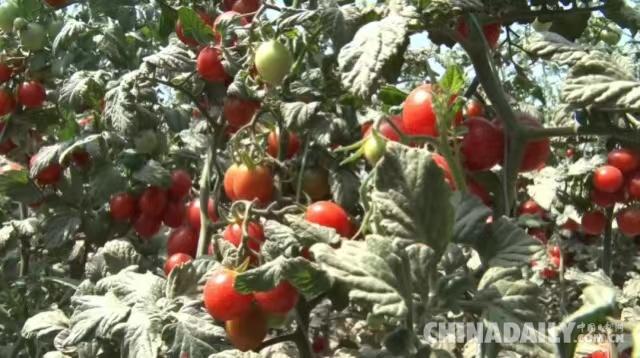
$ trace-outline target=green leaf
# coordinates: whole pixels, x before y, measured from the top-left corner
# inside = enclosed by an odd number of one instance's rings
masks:
[[[261,253],[267,261],[273,260],[284,254],[291,248],[297,246],[300,250],[303,245],[293,229],[274,220],[267,220],[263,226],[266,239],[261,248]]]
[[[341,242],[341,236],[332,228],[325,227],[314,223],[309,222],[296,215],[287,214],[285,217],[286,221],[294,232],[298,240],[303,246],[307,247],[320,242],[335,245]]]
[[[556,33],[550,32],[534,33],[531,37],[526,40],[524,47],[525,50],[535,56],[550,60],[558,63],[562,65],[573,65],[588,54],[589,50],[586,48],[568,40]]]
[[[12,170],[0,174],[0,196],[5,196],[17,201],[28,203],[37,203],[42,197],[41,192],[29,178],[29,173],[25,170]]]
[[[195,63],[193,56],[189,50],[179,46],[171,44],[161,49],[153,54],[146,57],[142,60],[146,63],[156,67],[160,71],[167,71],[164,73],[179,72],[187,72],[193,70]]]
[[[142,72],[135,70],[127,73],[120,78],[116,85],[109,89],[104,96],[105,101],[104,118],[109,126],[119,134],[126,135],[132,135],[138,128],[135,106],[137,100],[134,94],[137,92],[136,81]]]
[[[17,247],[18,237],[16,230],[13,225],[9,222],[0,228],[0,256],[4,256],[8,251],[16,247]]]
[[[240,293],[250,293],[256,291],[267,291],[275,287],[282,281],[287,281],[292,285],[303,295],[309,300],[327,291],[331,286],[332,282],[325,272],[309,261],[301,257],[293,258],[286,258],[281,256],[276,259],[256,268],[251,269],[236,276],[235,287]]]
[[[200,43],[207,43],[214,40],[214,34],[211,26],[207,25],[200,17],[197,12],[190,7],[181,7],[178,11],[178,17],[182,25],[184,35],[194,39]]]
[[[123,357],[155,358],[159,356],[160,347],[163,345],[161,334],[163,326],[161,314],[153,304],[149,305],[146,304],[142,305],[137,305],[132,309],[126,324],[124,335],[121,346],[122,346],[121,353]]]
[[[75,109],[80,109],[88,107],[97,102],[101,99],[104,93],[108,74],[101,69],[96,71],[79,71],[72,74],[69,78],[65,80],[60,90],[59,101]]]
[[[175,24],[178,17],[178,12],[169,6],[165,6],[163,3],[159,3],[161,12],[160,14],[160,18],[158,22],[158,33],[160,37],[165,41],[171,33],[172,34],[175,30]]]
[[[86,23],[81,21],[78,21],[72,18],[66,18],[64,24],[64,25],[57,35],[52,43],[52,50],[55,54],[61,46],[66,45],[77,40],[81,36],[85,36],[91,34],[92,30],[90,32]]]
[[[40,338],[55,334],[60,331],[67,328],[69,325],[69,320],[65,314],[65,313],[57,309],[56,310],[44,311],[31,316],[24,324],[22,328],[21,334],[25,339]]]
[[[408,308],[405,302],[411,301],[410,269],[402,258],[405,254],[403,250],[391,244],[390,240],[376,235],[368,235],[365,241],[343,241],[339,249],[335,249],[325,244],[315,244],[311,249],[315,259],[325,271],[337,281],[345,284],[349,291],[350,301],[368,303],[372,305],[371,312],[375,315],[382,315],[401,320],[405,318]]]
[[[105,202],[114,194],[121,192],[127,189],[127,181],[122,171],[115,167],[110,163],[106,162],[94,169],[94,175],[92,175],[89,187],[89,193],[96,201]]]
[[[461,67],[457,65],[451,65],[447,67],[447,68],[442,78],[439,83],[441,88],[447,93],[451,94],[455,94],[462,90],[465,84],[465,80],[463,71]]]
[[[67,145],[66,143],[58,143],[56,144],[42,147],[35,155],[36,158],[30,164],[30,176],[35,178],[41,171],[47,167],[52,164],[58,164],[60,155]]]
[[[614,290],[608,287],[595,285],[586,287],[583,291],[582,299],[583,301],[583,306],[565,318],[556,328],[555,335],[558,342],[556,346],[559,358],[569,358],[574,356],[576,338],[580,332],[575,328],[580,324],[602,324],[606,322],[606,317],[615,310],[617,306],[616,299],[616,294]],[[571,328],[571,336],[569,342],[564,342],[564,331]]]
[[[451,198],[451,203],[455,211],[455,221],[453,229],[453,242],[471,244],[478,244],[478,240],[485,236],[487,226],[486,222],[492,211],[485,205],[474,195],[468,193],[454,192]]]
[[[338,63],[341,74],[341,84],[357,97],[367,98],[376,91],[387,69],[402,55],[408,41],[410,18],[392,13],[381,20],[368,23],[359,29],[351,42],[342,47],[338,55]]]
[[[153,160],[149,160],[144,166],[133,173],[133,178],[140,182],[150,185],[154,186],[158,186],[166,188],[170,185],[171,181],[170,172],[166,169],[160,163]]]
[[[191,358],[208,358],[210,355],[223,350],[231,348],[226,338],[226,333],[224,328],[215,324],[215,322],[207,312],[201,309],[201,301],[197,300],[183,306],[180,311],[172,314],[175,319],[175,333],[172,346],[169,351],[170,355],[178,357],[187,355]]]
[[[534,239],[507,218],[501,217],[493,222],[491,226],[491,233],[485,238],[479,241],[476,247],[484,264],[490,267],[502,267],[521,266],[529,263],[532,256],[543,249],[540,242]]]
[[[167,278],[166,290],[165,295],[168,299],[173,299],[179,296],[192,296],[198,294],[198,272],[191,262],[189,262],[174,267]]]
[[[97,282],[96,289],[96,293],[112,293],[128,305],[141,304],[154,304],[160,298],[164,297],[166,289],[166,279],[152,274],[148,272],[143,274],[127,270],[124,270],[115,275],[108,276]]]
[[[381,87],[378,93],[378,98],[385,104],[389,106],[398,106],[402,104],[408,95],[409,94],[405,92],[392,85],[385,85]]]
[[[351,211],[356,209],[360,198],[360,181],[356,174],[353,171],[346,167],[339,167],[337,168],[330,168],[329,173],[329,184],[333,200],[347,210]]]
[[[48,248],[56,248],[72,240],[80,227],[81,223],[81,217],[79,213],[73,209],[66,207],[56,209],[45,218],[42,230],[44,234],[43,240]]]
[[[633,350],[632,354],[632,358],[640,358],[640,324],[637,324],[634,328],[632,332]]]
[[[451,190],[444,180],[443,172],[432,159],[430,154],[426,150],[411,148],[394,143],[388,143],[386,152],[381,162],[379,162],[375,170],[371,195],[372,214],[371,219],[373,232],[382,236],[402,239],[411,242],[421,242],[434,249],[437,255],[441,255],[452,237],[453,231],[454,210],[450,202]]]
[[[320,102],[313,102],[309,103],[301,102],[284,102],[280,104],[280,110],[287,128],[295,130],[298,130],[312,127],[314,123],[322,119],[318,114],[320,110]]]
[[[136,251],[134,246],[129,241],[122,239],[109,240],[102,248],[99,248],[95,255],[88,260],[85,269],[88,277],[92,278],[94,282],[103,277],[109,274],[115,274],[128,267],[139,264],[141,260],[141,255]]]
[[[116,327],[122,322],[126,320],[130,312],[130,308],[111,293],[108,293],[104,296],[78,296],[72,297],[72,302],[77,306],[70,320],[70,328],[69,333],[63,343],[64,346],[70,346],[82,342],[91,341],[96,337],[110,339]]]

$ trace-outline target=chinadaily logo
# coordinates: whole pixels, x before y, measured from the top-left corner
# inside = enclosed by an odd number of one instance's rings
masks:
[[[464,343],[470,340],[474,339],[482,343],[497,343],[504,344],[527,343],[557,343],[575,341],[597,343],[604,342],[621,343],[631,338],[624,333],[623,324],[580,324],[570,323],[562,325],[546,322],[529,322],[521,323],[505,322],[501,323],[485,322],[430,322],[424,326],[424,338],[431,343],[441,342],[454,343]]]

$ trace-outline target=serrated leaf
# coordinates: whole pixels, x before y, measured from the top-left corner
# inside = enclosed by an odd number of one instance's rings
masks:
[[[358,302],[366,302],[372,305],[372,313],[402,320],[406,315],[408,310],[405,299],[412,293],[408,292],[409,268],[402,264],[402,250],[391,246],[389,240],[375,235],[369,235],[365,242],[359,241],[344,241],[339,249],[335,249],[325,244],[317,244],[311,247],[314,257],[321,267],[337,281],[343,282],[349,290],[349,299]]]
[[[492,211],[485,205],[474,195],[467,193],[455,192],[451,197],[451,203],[455,211],[455,219],[453,229],[453,242],[460,243],[477,244],[479,239],[484,236],[487,226],[486,222]]]
[[[212,27],[207,25],[200,17],[197,12],[190,7],[181,7],[178,11],[178,17],[181,23],[185,37],[192,38],[201,43],[206,43],[214,40],[214,35]]]
[[[588,49],[566,39],[557,33],[549,32],[542,32],[540,33],[535,33],[525,42],[524,47],[525,50],[535,56],[550,60],[558,63],[562,65],[573,65],[589,53]]]
[[[354,172],[348,168],[344,167],[339,167],[329,169],[329,183],[332,197],[334,201],[343,207],[348,210],[353,210],[357,207],[360,197],[360,180]]]
[[[235,282],[235,287],[239,292],[246,293],[250,293],[256,291],[267,291],[273,288],[283,281],[287,281],[292,285],[303,295],[309,300],[329,290],[332,283],[330,277],[316,266],[309,261],[301,257],[293,258],[286,258],[281,256],[276,259],[256,268],[251,269],[237,275]]]
[[[195,61],[191,52],[184,48],[173,44],[171,44],[148,56],[142,60],[146,63],[154,66],[162,71],[166,71],[185,72],[193,70],[195,65]]]
[[[286,221],[294,232],[299,241],[302,245],[307,247],[319,242],[326,243],[332,245],[338,244],[342,239],[335,229],[322,226],[307,221],[296,215],[287,214],[285,217]]]
[[[18,240],[18,236],[16,230],[10,222],[0,228],[0,256],[4,256],[5,253],[9,250],[16,247]]]
[[[108,241],[99,251],[99,254],[103,256],[107,270],[107,272],[116,273],[127,267],[139,264],[142,258],[133,245],[129,241],[121,239],[117,239]]]
[[[386,85],[381,87],[381,88],[378,92],[378,98],[385,104],[389,106],[398,106],[402,104],[408,95],[409,94],[405,92],[392,85]]]
[[[44,219],[42,231],[45,234],[43,239],[47,247],[52,248],[58,247],[73,239],[81,224],[81,218],[80,213],[70,208],[59,208],[54,211]]]
[[[215,353],[230,348],[224,328],[217,325],[208,313],[200,309],[200,299],[192,304],[184,305],[179,312],[172,314],[176,321],[175,326],[175,333],[172,346],[169,351],[174,356],[182,356],[186,354],[191,358],[206,358]]]
[[[167,278],[165,297],[169,299],[173,299],[179,296],[187,296],[196,295],[198,292],[198,281],[199,277],[196,269],[191,262],[188,262],[174,267]]]
[[[408,36],[410,19],[406,17],[392,13],[381,20],[368,23],[359,29],[351,42],[345,45],[338,54],[338,63],[341,74],[341,82],[345,88],[358,97],[367,98],[376,90],[384,73],[385,67],[391,64],[405,46]]]
[[[540,242],[534,239],[507,218],[501,217],[494,221],[491,226],[491,233],[484,239],[478,243],[477,249],[484,264],[490,267],[502,267],[521,266],[529,263],[531,256],[542,249]]]
[[[142,72],[135,70],[127,73],[120,78],[115,86],[108,90],[105,95],[105,103],[104,116],[109,126],[119,134],[127,135],[133,133],[138,127],[136,121],[136,114],[135,107],[136,99],[134,94],[137,80]]]
[[[568,316],[556,327],[555,333],[557,342],[556,347],[559,358],[568,358],[573,357],[576,345],[575,340],[579,333],[576,327],[580,324],[600,324],[606,322],[606,316],[612,312],[617,307],[615,291],[608,287],[595,285],[586,287],[583,291],[582,299],[583,301],[583,306]],[[564,331],[571,329],[571,336],[569,342],[564,342]]]
[[[149,273],[141,274],[136,272],[124,270],[117,274],[103,278],[96,284],[96,292],[105,294],[109,292],[113,294],[125,303],[130,305],[137,304],[152,304],[165,295],[166,279]]]
[[[55,54],[57,52],[61,45],[65,45],[75,39],[80,35],[84,35],[87,34],[88,27],[85,22],[75,20],[71,18],[66,18],[64,24],[64,25],[55,38],[52,43],[52,50]]]
[[[261,248],[261,252],[267,261],[271,261],[284,254],[290,247],[297,246],[302,246],[294,230],[291,228],[281,223],[274,220],[267,220],[263,226],[266,239]]]
[[[149,160],[144,166],[133,173],[133,178],[140,182],[153,186],[168,187],[171,182],[170,172],[166,169],[160,163],[153,160]]]
[[[39,338],[47,336],[58,332],[68,327],[70,322],[65,313],[60,310],[52,310],[38,313],[30,317],[24,324],[21,331],[21,335],[26,339]]]
[[[126,320],[130,312],[130,308],[111,293],[108,293],[104,296],[82,296],[72,297],[72,302],[77,306],[71,318],[70,330],[66,338],[63,343],[64,346],[74,345],[80,342],[92,340],[95,337],[110,339],[117,325]]]
[[[317,115],[320,109],[320,102],[313,102],[309,103],[301,102],[284,102],[280,104],[280,111],[287,127],[288,128],[297,130],[311,127],[315,119],[317,122]]]
[[[439,83],[441,88],[446,91],[445,93],[453,94],[457,93],[464,87],[465,83],[464,73],[460,67],[456,65],[451,65],[447,67],[447,68],[442,78]]]
[[[57,164],[61,153],[66,148],[67,144],[65,143],[58,143],[49,146],[45,146],[41,148],[35,155],[35,160],[30,162],[30,175],[33,179],[45,168],[52,164]]]
[[[124,334],[121,353],[123,357],[150,358],[154,358],[158,357],[160,348],[163,342],[161,337],[162,327],[162,318],[159,312],[155,311],[153,305],[137,305],[132,309],[126,324],[126,328]]]
[[[123,191],[127,189],[127,183],[126,178],[122,172],[122,171],[112,165],[112,163],[105,163],[94,169],[96,170],[92,176],[89,187],[89,193],[96,200],[102,202],[106,202],[112,195]]]
[[[531,198],[547,211],[551,208],[554,201],[557,197],[557,193],[561,188],[563,184],[563,177],[556,167],[547,166],[533,175],[533,183],[527,186],[527,192]]]
[[[452,237],[453,229],[454,211],[450,201],[451,190],[444,180],[443,172],[432,159],[430,154],[425,150],[411,148],[394,143],[388,143],[384,157],[377,165],[375,170],[371,195],[372,215],[371,219],[373,232],[386,237],[400,238],[409,242],[421,242],[434,249],[437,255],[441,255]]]
[[[88,106],[98,99],[102,97],[106,83],[107,72],[100,70],[95,71],[79,71],[72,74],[69,78],[65,80],[60,90],[59,99],[60,102],[76,108],[81,108],[84,106]]]

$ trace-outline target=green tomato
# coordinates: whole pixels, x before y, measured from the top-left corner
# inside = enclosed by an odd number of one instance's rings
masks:
[[[46,30],[42,25],[34,23],[29,23],[25,28],[20,31],[20,39],[22,47],[26,49],[31,51],[35,51],[40,50],[44,48],[46,44]]]
[[[47,26],[47,33],[50,39],[50,40],[54,40],[58,33],[60,32],[64,25],[64,22],[60,20],[52,20]]]
[[[372,133],[366,140],[363,146],[364,155],[368,162],[372,165],[374,165],[381,159],[385,152],[386,146],[386,140],[379,135]]]
[[[620,41],[621,35],[620,33],[614,30],[610,29],[604,29],[600,34],[600,39],[607,44],[612,46],[616,45]]]
[[[6,33],[11,33],[13,30],[13,25],[15,18],[17,18],[19,14],[19,9],[14,1],[8,1],[0,6],[0,29]]]
[[[140,133],[135,139],[135,146],[138,153],[150,154],[154,152],[158,146],[159,143],[157,135],[153,130],[145,130]]]
[[[287,74],[289,73],[293,63],[293,57],[289,50],[282,44],[274,40],[270,40],[261,44],[256,51],[254,60],[257,71],[261,79],[267,83],[275,86],[280,85]]]

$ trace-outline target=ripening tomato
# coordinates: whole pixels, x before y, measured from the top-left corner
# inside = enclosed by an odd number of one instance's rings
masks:
[[[490,194],[482,185],[472,178],[468,176],[467,180],[467,184],[469,192],[477,197],[487,206],[491,206],[493,200]]]
[[[12,94],[5,90],[0,90],[0,116],[3,116],[13,112],[16,106],[16,103]]]
[[[431,156],[433,161],[443,170],[444,177],[445,181],[453,191],[457,188],[449,165],[444,157],[434,152]]]
[[[38,172],[35,179],[38,184],[43,186],[47,185],[51,185],[57,183],[60,179],[62,175],[62,168],[59,164],[54,162],[45,167]],[[30,159],[29,163],[31,168],[34,166],[37,160],[37,155],[33,155]]]
[[[247,226],[248,246],[250,249],[256,252],[260,252],[261,246],[265,239],[263,228],[261,224],[257,222],[249,222]],[[232,244],[236,247],[239,247],[242,241],[242,223],[234,223],[228,225],[223,232],[223,236],[224,240]]]
[[[67,4],[67,0],[45,0],[46,3],[50,6],[56,8],[62,7]]]
[[[320,200],[326,198],[330,193],[328,173],[326,169],[320,167],[314,168],[305,169],[302,179],[302,190],[310,197],[312,201]]]
[[[625,194],[624,190],[620,190],[616,192],[612,193],[608,193],[600,191],[596,189],[592,189],[590,193],[590,198],[592,202],[596,205],[600,207],[605,208],[613,207],[616,203],[625,201]]]
[[[198,197],[188,204],[187,211],[187,222],[194,230],[199,231],[201,226],[200,207],[200,201]],[[207,212],[207,216],[212,222],[216,222],[218,219],[217,213],[214,201],[211,197],[208,201]]]
[[[225,192],[231,200],[252,200],[257,199],[262,205],[272,200],[274,188],[273,187],[273,175],[268,166],[260,165],[250,167],[245,164],[234,164],[229,168],[225,174],[224,184]]]
[[[566,157],[571,159],[572,158],[573,158],[575,154],[575,150],[572,148],[567,148],[565,153]]]
[[[484,106],[480,101],[476,100],[471,100],[466,104],[465,109],[465,113],[466,117],[470,118],[471,117],[480,117],[484,116]]]
[[[181,202],[177,202],[171,201],[167,203],[167,204],[163,214],[163,223],[167,226],[173,228],[177,228],[181,226],[184,222],[185,216],[185,205]]]
[[[255,12],[260,8],[261,2],[260,0],[237,0],[233,6],[232,5],[232,10],[237,12],[241,14],[247,14]]]
[[[285,159],[290,159],[299,152],[300,148],[300,142],[299,138],[296,134],[292,132],[288,132],[288,136],[286,152]],[[278,158],[280,142],[279,139],[279,134],[275,130],[270,132],[267,138],[267,151],[270,156],[274,158]]]
[[[546,213],[544,209],[540,207],[538,203],[531,199],[530,199],[520,204],[518,211],[518,215],[525,215],[525,214],[538,216],[542,218],[543,217],[544,217]]]
[[[113,219],[117,221],[123,221],[131,219],[135,215],[136,209],[136,199],[132,194],[128,193],[119,193],[111,197],[109,204],[110,208],[110,214]]]
[[[275,314],[285,314],[295,307],[298,301],[299,295],[297,290],[288,281],[282,281],[275,287],[269,291],[261,292],[254,292],[254,296],[257,304],[264,312]]]
[[[254,63],[261,80],[273,86],[277,86],[281,84],[284,79],[289,73],[293,64],[293,57],[289,49],[276,40],[271,40],[262,43],[256,50],[255,54]],[[234,6],[234,10],[237,11],[236,7],[245,0],[242,0]]]
[[[485,38],[490,48],[495,49],[497,46],[500,35],[501,29],[501,23],[490,23],[482,25],[482,30]],[[459,19],[456,29],[459,35],[464,38],[468,38],[470,34],[470,30],[469,26],[463,18]]]
[[[575,232],[579,230],[580,228],[580,224],[579,224],[575,221],[572,219],[567,219],[567,221],[563,224],[561,228],[564,230],[570,231],[571,232]]]
[[[582,229],[585,234],[592,235],[601,235],[604,231],[605,227],[607,223],[607,219],[605,215],[600,211],[591,211],[586,213],[582,216],[581,223]]]
[[[364,156],[371,166],[375,166],[378,161],[383,157],[386,149],[386,140],[382,137],[378,135],[373,135],[368,137],[365,141],[363,145],[363,152]]]
[[[223,108],[223,114],[230,128],[232,128],[234,132],[250,122],[257,111],[260,107],[260,103],[256,101],[234,97],[225,97]]]
[[[195,47],[200,43],[195,39],[185,35],[182,23],[178,18],[175,25],[175,31],[177,36],[181,42],[188,46]],[[208,25],[211,26],[213,22],[210,16],[204,11],[198,11],[198,15],[203,22]]]
[[[484,171],[490,169],[502,161],[504,149],[504,136],[502,130],[489,121],[481,117],[473,117],[466,120],[463,125],[467,126],[468,130],[462,140],[461,147],[461,151],[464,157],[463,162],[464,167],[470,171]]]
[[[268,332],[268,322],[267,315],[262,312],[259,308],[253,306],[247,314],[238,318],[231,320],[225,321],[225,327],[228,339],[236,349],[244,352],[257,349],[265,338]]]
[[[46,99],[46,91],[44,87],[40,82],[36,81],[30,81],[19,84],[17,92],[18,102],[27,108],[40,108]]]
[[[385,138],[392,141],[399,142],[401,138],[394,128],[389,124],[387,120],[382,120],[379,124],[377,128],[378,132]],[[404,124],[401,116],[394,116],[389,120],[397,127],[400,132],[404,133]],[[370,136],[373,129],[373,125],[369,125],[363,132],[363,138]]]
[[[252,294],[242,294],[236,291],[234,287],[237,272],[224,268],[220,268],[214,271],[204,286],[203,291],[203,297],[204,305],[210,315],[215,319],[221,321],[229,321],[246,315],[251,311],[254,298]]]
[[[631,199],[636,199],[634,200],[640,199],[640,171],[630,175],[628,179],[627,180],[627,185],[626,189],[628,194]]]
[[[625,236],[632,237],[640,235],[640,208],[636,207],[627,207],[622,210],[616,215],[616,219],[619,229]]]
[[[544,166],[551,153],[550,144],[550,140],[547,138],[527,142],[519,171],[522,172],[526,172],[539,169]],[[542,127],[539,121],[535,118],[525,113],[520,113],[517,118],[525,127],[538,128]]]
[[[353,226],[349,216],[343,208],[337,204],[331,201],[318,201],[308,206],[308,207],[305,213],[305,220],[323,226],[335,229],[337,233],[344,237],[349,238],[353,233]]]
[[[187,226],[185,226],[172,230],[167,242],[167,252],[169,256],[178,253],[183,253],[195,257],[196,255],[199,237],[197,232],[196,232],[191,228]]]
[[[0,84],[4,83],[8,81],[12,78],[13,72],[12,68],[8,66],[8,65],[4,63],[0,63]]]
[[[182,253],[177,253],[172,255],[167,259],[165,263],[164,268],[165,275],[169,276],[170,272],[176,267],[192,261],[192,257],[186,254]]]
[[[162,217],[168,201],[167,196],[167,191],[156,186],[150,186],[143,192],[139,199],[138,204],[139,210],[143,213],[153,217]]]
[[[628,173],[633,171],[639,167],[640,161],[640,154],[636,151],[625,148],[619,148],[611,151],[608,155],[608,164],[617,168],[623,173]]]
[[[192,184],[192,179],[188,172],[184,170],[174,170],[171,175],[171,185],[168,190],[168,195],[170,199],[175,201],[182,200],[189,192],[191,188]]]
[[[161,225],[161,218],[151,216],[145,213],[139,215],[134,224],[134,228],[137,233],[141,238],[146,239],[150,238],[159,232]]]
[[[81,169],[87,169],[91,164],[91,157],[89,153],[85,150],[77,150],[71,154],[71,160],[73,164],[77,167]]]
[[[402,116],[405,130],[409,135],[418,135],[437,136],[437,130],[436,115],[434,111],[432,100],[432,86],[429,84],[424,84],[414,89],[404,101]]]
[[[228,77],[228,76],[222,63],[221,51],[216,48],[208,46],[201,49],[197,58],[196,69],[200,76],[205,80],[211,82],[224,82]]]
[[[600,167],[599,167],[594,171],[593,180],[593,184],[596,189],[603,192],[612,193],[616,192],[623,186],[624,182],[624,178],[622,172],[616,167],[609,165],[605,165]]]

